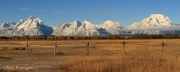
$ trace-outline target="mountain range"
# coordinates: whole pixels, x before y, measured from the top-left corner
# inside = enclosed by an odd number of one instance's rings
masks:
[[[4,22],[0,27],[0,36],[20,36],[31,35],[29,36],[41,35],[50,36],[48,35],[63,36],[85,36],[104,35],[127,35],[146,34],[180,34],[180,25],[176,24],[173,24],[169,17],[165,16],[162,14],[151,14],[150,17],[144,19],[140,22],[135,22],[132,24],[126,27],[124,27],[118,22],[114,22],[110,20],[106,20],[104,23],[97,25],[94,24],[86,20],[82,22],[81,22],[77,20],[73,21],[74,22],[65,23],[60,26],[51,27],[44,24],[42,20],[39,18],[34,18],[34,16],[31,16],[26,20],[21,19],[20,21],[16,23],[12,21],[8,22]]]

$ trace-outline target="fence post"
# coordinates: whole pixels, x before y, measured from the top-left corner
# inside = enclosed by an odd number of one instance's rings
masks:
[[[164,44],[163,40],[161,45],[162,47],[162,53],[163,55],[164,48],[163,48],[165,44]]]
[[[124,54],[125,52],[125,48],[124,50],[125,45],[125,41],[122,42],[123,46],[122,48],[123,52]]]
[[[26,54],[28,54],[28,40],[26,40]]]
[[[54,55],[56,55],[56,51],[57,45],[57,40],[54,45]]]
[[[88,41],[87,46],[87,55],[89,55],[89,49],[90,43]]]

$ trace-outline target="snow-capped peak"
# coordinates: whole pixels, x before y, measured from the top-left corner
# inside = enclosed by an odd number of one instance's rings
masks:
[[[114,22],[110,20],[106,20],[103,24],[113,24]]]
[[[7,24],[11,25],[15,25],[16,23],[12,21],[8,22],[4,22],[3,25]]]
[[[20,19],[20,22],[24,22],[24,20],[22,19]]]
[[[162,14],[153,14],[149,17],[150,19],[151,21],[152,19],[152,23],[156,23],[160,24],[165,25],[171,24],[172,26],[172,23],[170,19],[166,16],[165,16]]]
[[[22,19],[15,25],[16,27],[19,26],[23,23],[24,23],[24,20]]]
[[[83,24],[77,20],[74,20],[76,21],[69,23],[75,27],[79,27]]]
[[[155,16],[155,18],[160,17],[166,17],[162,14],[152,14],[151,13],[150,18],[154,18]]]
[[[27,19],[34,19],[34,16],[32,15]]]
[[[43,21],[39,18],[34,18],[34,16],[30,16],[26,21],[24,21],[20,24],[18,24],[18,30],[22,29],[27,30],[31,28],[35,28],[33,27],[37,28],[39,24],[42,25],[43,25]],[[20,19],[20,21],[21,21],[21,20]]]
[[[138,28],[155,28],[164,27],[165,26],[166,27],[171,26],[175,26],[168,17],[163,15],[164,14],[151,14],[150,17],[144,19],[140,22],[136,22],[131,25],[127,27],[127,29]]]
[[[127,29],[123,29],[125,28],[118,22],[115,22],[110,20],[106,20],[106,21],[99,25],[95,25],[89,21],[86,20],[82,22],[76,20],[72,22],[64,24],[61,25],[63,26],[52,27],[46,26],[40,18],[36,18],[33,16],[31,16],[26,20],[21,19],[17,24],[12,21],[8,22],[4,22],[0,27],[0,36],[11,36],[15,35],[17,36],[32,35],[30,36],[39,35],[57,35],[61,36],[62,35],[66,36],[70,35],[71,36],[78,35],[82,36],[101,35],[120,35],[125,34],[129,35],[134,34],[172,34],[172,31],[174,35],[175,34],[179,33],[180,25],[179,26],[172,23],[170,19],[162,14],[151,14],[150,16],[144,19],[140,22],[136,22],[133,24],[127,27]],[[176,30],[178,31],[173,31]],[[136,29],[133,29],[134,28]]]
[[[1,29],[12,28],[13,28],[16,23],[12,21],[8,22],[4,22],[1,26]]]
[[[123,27],[119,22],[114,22],[110,20],[106,20],[102,25],[99,26],[106,27],[112,27],[110,26],[116,27],[116,26],[124,28]]]
[[[83,22],[81,23],[84,24],[89,24],[87,25],[91,24],[92,24],[92,23],[86,20]]]
[[[89,21],[85,20],[85,21],[81,23],[84,25],[81,25],[85,28],[90,29],[97,29],[97,27]]]
[[[34,20],[40,24],[43,24],[43,22],[40,18],[37,18]]]
[[[114,22],[110,20],[106,20],[103,24],[99,25],[100,30],[101,29],[105,29],[108,33],[113,35],[117,35],[121,34],[121,29],[123,29],[123,26],[118,22]]]
[[[76,20],[74,21],[72,22],[74,23],[80,23],[80,21]]]

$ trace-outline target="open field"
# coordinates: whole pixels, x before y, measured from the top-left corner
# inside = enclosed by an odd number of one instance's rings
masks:
[[[35,72],[42,72],[40,71],[47,72],[85,72],[83,71],[92,72],[115,72],[119,71],[126,72],[171,72],[169,71],[179,72],[180,70],[180,39],[156,39],[154,40],[151,39],[147,40],[65,40],[57,41],[58,47],[56,51],[57,55],[53,55],[54,49],[54,45],[55,41],[48,41],[44,40],[40,41],[28,41],[29,47],[28,53],[27,55],[25,51],[25,47],[26,41],[0,41],[0,71],[4,72],[9,71],[18,71],[23,72],[25,71],[30,72],[34,71]],[[86,42],[90,42],[89,54],[88,56],[86,55],[87,51]],[[122,42],[125,41],[125,52],[123,52],[122,47]],[[165,44],[164,49],[162,54],[162,48],[161,46],[162,40]]]

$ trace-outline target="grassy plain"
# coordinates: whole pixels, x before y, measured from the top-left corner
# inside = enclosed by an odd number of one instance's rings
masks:
[[[58,47],[56,51],[57,55],[53,55],[55,41],[40,40],[38,41],[28,41],[29,47],[29,54],[24,53],[26,52],[25,47],[26,41],[0,41],[0,71],[12,71],[23,72],[25,71],[30,72],[34,71],[35,72],[86,72],[139,72],[178,72],[180,71],[180,39],[149,39],[147,40],[65,40],[57,41]],[[87,57],[86,52],[87,52],[86,45],[87,42],[90,42],[89,54]],[[124,41],[126,42],[125,47],[125,52],[122,51],[122,43],[120,43]],[[164,49],[162,54],[162,48],[161,46],[162,40],[165,44]],[[33,46],[30,45],[35,45]]]

